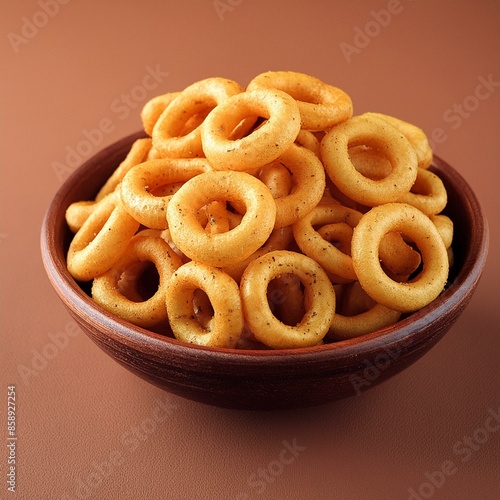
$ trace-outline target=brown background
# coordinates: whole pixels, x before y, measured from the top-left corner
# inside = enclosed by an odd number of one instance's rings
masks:
[[[499,204],[500,3],[496,1],[381,0],[367,1],[162,0],[128,1],[26,0],[1,3],[1,207],[0,240],[1,284],[0,497],[27,499],[95,498],[106,499],[407,499],[415,490],[423,499],[499,499],[498,469],[500,424],[492,418],[499,412]],[[433,140],[436,152],[467,178],[488,212],[491,231],[490,257],[482,282],[468,309],[447,336],[427,355],[401,375],[354,398],[317,408],[281,413],[238,412],[209,407],[169,395],[133,376],[99,350],[74,324],[47,282],[39,252],[39,231],[45,209],[67,173],[99,149],[140,128],[139,110],[154,95],[182,88],[207,76],[226,76],[245,85],[255,74],[272,69],[298,70],[316,76],[351,93],[356,113],[372,110],[393,114],[421,126]],[[16,494],[7,491],[7,385],[16,385],[17,405]],[[81,152],[79,159],[67,157],[71,149]],[[154,69],[157,80],[144,77]],[[85,143],[88,134],[96,144]]]

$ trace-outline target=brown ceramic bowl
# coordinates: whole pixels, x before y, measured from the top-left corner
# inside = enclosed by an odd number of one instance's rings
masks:
[[[60,188],[47,211],[41,234],[41,247],[44,264],[51,283],[72,316],[91,339],[115,360],[140,377],[172,393],[192,400],[222,407],[254,410],[285,409],[318,405],[358,394],[386,380],[411,365],[436,344],[452,326],[469,302],[476,288],[485,264],[488,244],[488,228],[482,209],[474,193],[460,174],[439,158],[435,158],[431,168],[440,175],[448,191],[449,200],[446,212],[455,221],[455,237],[454,244],[455,264],[451,272],[449,285],[439,298],[429,305],[392,326],[355,339],[308,348],[289,350],[256,350],[248,351],[198,347],[182,343],[167,336],[153,333],[115,317],[96,305],[82,286],[71,277],[66,268],[65,257],[71,235],[65,221],[65,210],[74,201],[91,199],[128,151],[132,143],[140,134],[134,134],[112,145],[85,162]]]

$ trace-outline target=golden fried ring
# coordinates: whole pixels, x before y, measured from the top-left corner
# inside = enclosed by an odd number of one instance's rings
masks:
[[[290,171],[293,185],[291,192],[285,196],[275,198],[276,208],[276,220],[275,227],[278,228],[291,225],[308,213],[317,205],[323,196],[326,185],[324,168],[321,162],[313,152],[299,146],[293,144],[277,160]]]
[[[256,76],[250,82],[247,87],[247,91],[259,89],[277,89],[285,92],[292,96],[297,102],[301,116],[302,128],[309,131],[321,131],[328,130],[335,125],[352,117],[353,109],[351,98],[343,91],[326,83],[315,77],[301,73],[289,71],[269,71]]]
[[[92,201],[80,201],[71,203],[66,211],[65,215],[65,219],[72,233],[76,233],[78,231],[85,221],[96,208],[100,202]]]
[[[401,316],[401,312],[393,310],[377,303],[367,310],[351,316],[348,316],[336,313],[327,336],[334,341],[339,341],[353,338],[373,332],[391,325],[397,322]]]
[[[342,222],[337,223],[332,223],[323,225],[317,229],[318,234],[324,239],[330,243],[334,243],[336,248],[341,252],[350,256],[350,251],[353,228],[347,224]]]
[[[373,208],[363,216],[354,229],[351,246],[352,260],[357,277],[364,290],[377,302],[389,308],[404,312],[416,311],[431,302],[443,291],[448,275],[448,255],[442,239],[433,223],[425,214],[411,205],[399,203],[390,203]],[[379,257],[380,242],[385,235],[393,231],[399,232],[413,240],[421,253],[423,264],[422,270],[412,281],[398,282],[391,279],[382,269]]]
[[[156,325],[168,318],[165,303],[165,298],[167,283],[173,273],[182,263],[180,259],[163,239],[139,233],[131,239],[122,257],[105,273],[95,278],[92,285],[92,298],[103,308],[136,325],[146,328]],[[138,301],[131,300],[120,291],[118,284],[124,273],[138,263],[152,262],[155,266],[159,277],[158,287],[153,295],[146,300]],[[139,276],[127,276],[136,283]]]
[[[401,315],[400,311],[395,311],[375,302],[362,288],[358,281],[342,286],[341,292],[337,294],[336,312],[329,331],[327,337],[334,341],[338,341],[353,338],[373,332],[391,325],[398,321]]]
[[[196,82],[186,88],[170,103],[157,120],[152,132],[153,145],[162,157],[198,157],[203,156],[199,125],[186,134],[184,129],[189,118],[214,108],[232,95],[240,93],[244,90],[237,82],[223,78],[213,77]]]
[[[85,221],[71,241],[67,255],[67,266],[70,273],[76,280],[88,281],[105,272],[121,257],[132,237],[141,225],[119,204],[117,193],[106,198],[104,203],[100,203]]]
[[[232,96],[222,102],[209,113],[201,128],[201,134],[203,150],[212,167],[217,170],[253,171],[273,161],[285,152],[294,142],[300,130],[301,125],[300,114],[296,101],[286,93],[276,90],[257,90],[249,92],[243,92]],[[254,130],[248,135],[239,139],[232,140],[229,135],[241,121],[250,116],[261,116],[267,119],[263,125]]]
[[[240,282],[242,274],[250,262],[272,251],[279,250],[283,250],[287,249],[293,240],[293,235],[291,226],[286,226],[288,227],[275,228],[266,242],[252,254],[242,261],[228,266],[224,266],[221,268],[238,282]]]
[[[168,318],[173,332],[177,339],[184,342],[205,346],[234,348],[240,338],[244,325],[240,295],[237,283],[229,276],[219,269],[197,262],[191,261],[178,268],[173,274],[168,283],[166,294],[166,306]],[[214,311],[213,317],[204,328],[197,319],[193,304],[196,290],[202,289],[208,297]]]
[[[417,158],[414,149],[401,132],[384,120],[373,116],[359,115],[332,128],[321,141],[321,156],[327,174],[340,191],[353,200],[367,206],[374,206],[395,201],[409,191],[414,183],[417,176]],[[379,180],[374,180],[364,176],[356,170],[349,156],[349,148],[364,145],[376,149],[380,155],[389,160],[393,168],[387,176]]]
[[[153,97],[143,106],[140,115],[144,131],[150,136],[152,135],[153,129],[160,116],[166,108],[180,93],[179,91],[177,92],[171,92]]]
[[[132,167],[146,160],[152,147],[152,143],[150,138],[141,138],[143,139],[138,139],[133,143],[129,152],[126,157],[108,179],[99,191],[95,199],[98,201],[108,194],[114,191],[125,175]]]
[[[197,158],[163,158],[165,159],[149,160],[134,167],[123,178],[120,189],[121,198],[124,208],[139,222],[149,228],[156,229],[167,229],[166,209],[173,195],[156,196],[152,193],[163,186],[180,182],[184,182],[208,170],[209,166],[205,159]]]
[[[447,191],[442,181],[437,175],[430,171],[425,169],[419,168],[417,173],[417,177],[410,191],[401,196],[397,201],[403,203],[407,203],[414,206],[429,216],[440,213],[445,207],[447,203]]]
[[[433,152],[429,144],[428,139],[423,130],[415,125],[392,116],[380,113],[369,112],[365,115],[378,117],[385,120],[403,133],[416,151],[418,162],[418,167],[426,169],[432,164]]]
[[[438,231],[442,238],[446,248],[448,249],[452,246],[454,231],[454,224],[452,220],[447,216],[443,214],[431,215],[430,218],[431,220],[438,230]]]
[[[209,171],[194,177],[186,182],[172,197],[167,207],[167,218],[170,234],[177,248],[192,259],[213,266],[231,265],[247,258],[265,243],[273,230],[276,218],[276,205],[270,191],[260,180],[245,172],[225,171]],[[213,234],[207,233],[199,223],[196,214],[199,209],[213,200],[241,203],[247,208],[239,225],[225,233]]]
[[[296,144],[312,151],[316,156],[320,157],[320,142],[316,136],[312,132],[302,129],[301,129],[295,141]]]
[[[316,346],[324,338],[330,327],[335,311],[335,291],[325,272],[318,263],[305,255],[285,250],[278,250],[266,254],[250,263],[243,274],[240,285],[244,317],[249,327],[256,339],[271,348],[281,349]],[[269,306],[267,293],[269,284],[272,280],[287,274],[295,275],[304,285],[304,297],[305,313],[300,322],[293,326],[284,324],[274,316]]]
[[[420,253],[415,250],[405,242],[401,234],[396,232],[390,232],[385,235],[380,242],[379,251],[380,260],[385,267],[390,272],[397,278],[407,277],[417,270],[421,262],[421,258]]]
[[[348,280],[356,280],[356,275],[350,255],[345,253],[325,239],[318,233],[315,227],[338,223],[344,223],[353,228],[357,225],[362,216],[360,212],[343,206],[339,204],[331,205],[319,205],[295,223],[292,226],[294,237],[297,244],[304,253],[317,262],[329,273]]]
[[[279,158],[265,166],[258,172],[257,176],[270,190],[273,197],[275,199],[289,195],[292,189],[293,185],[290,171],[282,164],[280,163]]]

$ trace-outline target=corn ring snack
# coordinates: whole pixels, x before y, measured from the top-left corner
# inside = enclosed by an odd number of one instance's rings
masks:
[[[217,266],[231,265],[248,257],[265,243],[273,230],[276,218],[276,205],[268,188],[257,178],[245,172],[227,171],[210,171],[198,175],[187,181],[172,197],[167,207],[167,219],[171,237],[177,247],[190,258],[208,265]],[[196,212],[202,207],[215,200],[242,203],[246,209],[239,225],[224,233],[208,234],[196,219]]]
[[[353,109],[351,98],[342,90],[327,84],[316,77],[301,73],[289,71],[269,71],[256,76],[248,84],[247,91],[259,89],[278,89],[291,95],[297,102],[301,116],[302,128],[308,131],[321,131],[328,130],[335,125],[352,117]]]
[[[289,195],[292,189],[293,185],[290,171],[278,159],[263,167],[256,176],[269,188],[274,199],[280,198]]]
[[[417,173],[417,159],[415,151],[407,139],[394,127],[384,120],[371,116],[359,115],[332,128],[321,142],[321,155],[327,174],[339,190],[356,202],[369,206],[374,206],[395,201],[409,191],[416,179]],[[387,176],[379,180],[373,180],[364,176],[357,171],[349,157],[349,147],[363,145],[374,148],[381,155],[389,160],[393,168]]]
[[[241,92],[230,97],[213,109],[204,122],[201,131],[203,151],[211,166],[216,170],[254,171],[271,162],[284,153],[293,143],[296,139],[301,127],[300,114],[296,101],[286,93],[276,90],[256,90],[251,92]],[[248,135],[240,139],[231,140],[230,134],[240,122],[250,116],[261,116],[267,119],[263,125],[254,130]]]
[[[291,172],[292,186],[291,192],[287,195],[275,198],[276,208],[276,218],[275,227],[278,228],[291,225],[309,212],[318,204],[322,197],[326,186],[324,169],[320,161],[315,154],[308,150],[293,144],[277,160]]]
[[[159,95],[144,104],[140,117],[146,137],[132,141],[129,151],[92,200],[73,202],[66,211],[66,223],[74,235],[67,256],[68,269],[76,280],[91,281],[94,299],[107,310],[152,331],[201,345],[247,349],[282,349],[313,346],[360,336],[395,323],[403,313],[410,313],[426,305],[444,289],[453,259],[453,223],[446,214],[447,194],[442,180],[428,169],[432,160],[432,150],[423,129],[395,117],[371,111],[354,117],[350,95],[312,76],[290,71],[270,71],[256,76],[245,88],[226,78],[206,78],[179,91]]]
[[[92,297],[99,305],[108,311],[114,313],[136,325],[147,328],[158,324],[167,319],[167,313],[165,307],[165,301],[166,287],[169,279],[173,273],[182,263],[180,259],[163,239],[138,232],[131,240],[121,258],[105,273],[95,278],[92,285]],[[159,278],[159,284],[153,295],[145,300],[137,301],[137,295],[134,301],[119,289],[119,281],[126,271],[138,263],[151,262],[155,265]],[[139,267],[138,271],[133,280],[128,275],[129,283],[137,286],[137,282],[143,268]]]
[[[184,158],[204,156],[201,143],[200,132],[200,125],[193,127],[186,133],[185,127],[188,119],[212,109],[229,97],[239,93],[243,90],[236,81],[215,77],[205,79],[194,83],[183,90],[172,100],[159,117],[152,131],[153,145],[162,157],[180,157]]]
[[[312,132],[302,129],[298,133],[295,143],[313,152],[316,156],[320,157],[320,142],[318,138]]]
[[[399,203],[387,203],[373,208],[362,216],[353,232],[351,252],[353,265],[358,279],[364,290],[377,302],[389,308],[404,312],[413,312],[425,306],[437,297],[443,290],[448,277],[448,256],[442,238],[431,220],[419,210],[410,205]],[[394,231],[400,232],[414,241],[422,255],[423,267],[421,272],[409,282],[397,282],[390,278],[382,269],[379,258],[379,248],[381,239],[388,233]]]
[[[340,223],[344,223],[353,228],[357,225],[362,216],[361,213],[338,204],[333,205],[325,205],[317,206],[311,211],[292,226],[295,240],[302,251],[321,265],[323,269],[332,275],[335,275],[348,280],[356,280],[356,275],[350,255],[345,253],[325,239],[316,231],[315,226],[323,226],[327,224]]]
[[[316,346],[324,338],[330,327],[335,311],[335,292],[333,286],[321,266],[311,258],[295,252],[278,250],[266,254],[250,263],[243,274],[241,280],[240,287],[244,317],[255,338],[270,348],[280,349]],[[275,317],[268,304],[267,291],[270,281],[287,274],[295,275],[304,285],[304,297],[305,313],[300,322],[293,326],[284,324]]]
[[[343,286],[347,289],[342,291],[342,302],[340,306],[337,303],[336,313],[333,320],[327,335],[330,340],[337,341],[353,338],[370,333],[391,325],[398,321],[401,316],[401,312],[390,309],[372,300],[360,286],[358,282],[354,282]]]
[[[69,272],[76,280],[89,281],[110,269],[121,256],[125,250],[130,240],[136,232],[140,224],[124,210],[118,199],[118,194],[114,192],[112,196],[106,197],[105,203],[100,203],[85,221],[73,238],[70,244],[67,255],[67,264]]]
[[[169,320],[173,333],[178,340],[192,344],[234,348],[240,338],[244,325],[240,296],[237,283],[229,276],[219,269],[197,262],[191,261],[178,268],[173,274],[168,283],[166,294],[166,307]],[[193,306],[194,292],[200,289],[206,293],[214,311],[213,316],[204,329],[198,321]]]
[[[199,174],[210,169],[206,160],[199,158],[179,158],[173,159],[168,158],[164,159],[149,160],[134,167],[123,178],[120,188],[121,199],[124,207],[130,215],[146,227],[154,229],[167,229],[166,210],[173,195],[155,196],[152,192],[166,185],[186,181]]]
[[[419,168],[427,169],[430,165],[432,161],[433,155],[432,149],[429,144],[427,137],[423,130],[415,125],[392,116],[380,113],[369,112],[365,115],[381,118],[385,120],[403,133],[403,134],[409,141],[415,150],[417,155],[418,165]]]
[[[151,139],[147,138],[138,139],[133,143],[129,152],[124,160],[120,164],[99,191],[95,199],[98,201],[115,190],[127,172],[134,166],[143,162],[148,158],[152,145]]]
[[[242,274],[250,262],[270,252],[277,250],[284,250],[289,249],[293,239],[292,226],[285,226],[287,227],[273,229],[272,233],[263,245],[248,257],[243,260],[227,266],[223,266],[222,269],[234,279],[238,282],[240,282]]]
[[[143,107],[141,111],[140,116],[144,130],[148,136],[152,136],[154,126],[165,109],[180,93],[179,91],[175,92],[168,92],[168,93],[156,96],[149,100]]]
[[[435,215],[441,212],[445,207],[447,203],[447,193],[442,181],[437,175],[430,171],[425,169],[419,168],[417,172],[417,177],[410,191],[402,195],[397,201],[403,203],[411,204],[427,215]]]
[[[436,227],[441,237],[446,248],[450,249],[452,244],[454,231],[454,225],[452,220],[448,216],[440,214],[430,216],[431,220]]]

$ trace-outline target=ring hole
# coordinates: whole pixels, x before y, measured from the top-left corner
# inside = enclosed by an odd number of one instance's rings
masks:
[[[120,276],[118,283],[118,288],[121,294],[125,296],[129,300],[136,302],[142,302],[151,298],[158,290],[160,280],[158,271],[154,263],[150,261],[138,261],[127,268]]]
[[[296,326],[302,319],[306,312],[304,300],[304,287],[301,281],[293,274],[285,274],[270,281],[267,291],[268,304],[271,311],[276,318],[287,326]]]
[[[383,156],[383,154],[375,148],[365,145],[353,145],[348,148],[348,153],[352,164],[359,173],[365,177],[375,181],[381,180],[387,177],[392,172],[393,167],[389,160]]]
[[[193,293],[193,310],[195,318],[204,330],[209,331],[211,326],[211,322],[213,318],[214,314],[214,310],[211,302],[208,296],[204,290],[200,289],[195,289]]]

